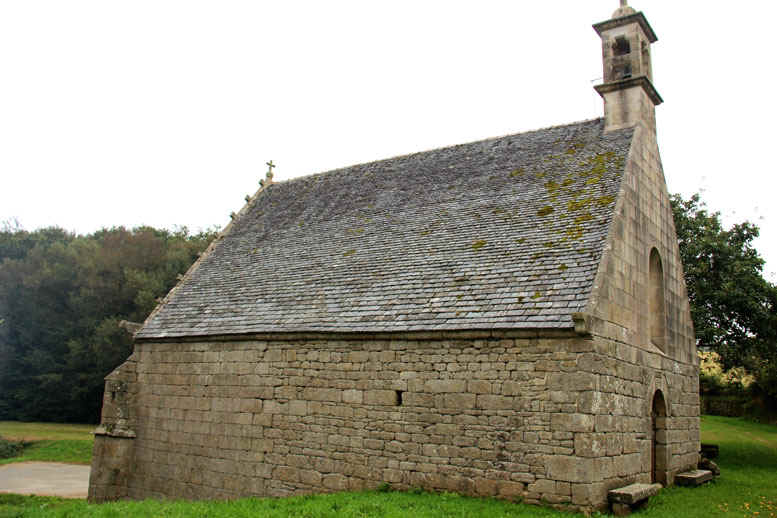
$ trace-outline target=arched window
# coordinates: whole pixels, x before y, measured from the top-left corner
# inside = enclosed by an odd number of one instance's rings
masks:
[[[662,264],[660,256],[656,248],[653,248],[650,253],[649,266],[649,300],[650,332],[651,342],[663,351],[666,345],[666,318],[665,303],[664,280]]]

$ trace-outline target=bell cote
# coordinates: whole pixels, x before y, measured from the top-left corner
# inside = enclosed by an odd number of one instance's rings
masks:
[[[657,42],[657,37],[644,15],[627,5],[626,0],[621,0],[621,5],[613,14],[612,19],[593,25],[602,40],[603,72],[603,83],[594,87],[605,101],[605,123],[606,131],[618,129],[640,123],[655,131],[655,106],[663,102],[653,84],[653,78],[651,56],[651,44]]]

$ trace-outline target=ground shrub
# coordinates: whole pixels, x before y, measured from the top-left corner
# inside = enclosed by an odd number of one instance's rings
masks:
[[[7,440],[0,436],[0,459],[4,459],[18,456],[22,452],[23,448],[23,443],[15,441]]]

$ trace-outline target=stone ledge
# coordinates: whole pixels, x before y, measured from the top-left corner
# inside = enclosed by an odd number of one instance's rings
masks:
[[[632,505],[639,503],[658,493],[663,486],[660,484],[646,484],[636,483],[624,487],[608,491],[608,500],[613,503],[618,503]]]
[[[711,480],[714,478],[711,470],[701,470],[697,469],[678,474],[675,477],[675,484],[682,486],[698,486]]]
[[[654,496],[663,486],[660,484],[647,484],[635,483],[628,486],[608,491],[608,499],[611,504],[612,513],[616,516],[626,516],[631,514],[632,510],[637,509],[647,503],[649,497]]]
[[[96,436],[105,436],[134,439],[136,435],[134,431],[130,429],[122,427],[107,427],[100,424],[92,433]]]

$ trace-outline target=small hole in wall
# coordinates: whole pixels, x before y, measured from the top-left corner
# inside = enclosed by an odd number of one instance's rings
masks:
[[[395,404],[397,406],[401,406],[403,403],[403,395],[404,391],[398,390],[395,391],[396,395]]]

